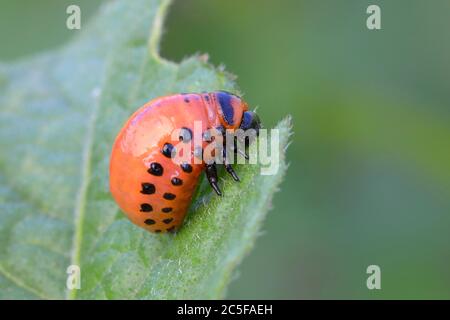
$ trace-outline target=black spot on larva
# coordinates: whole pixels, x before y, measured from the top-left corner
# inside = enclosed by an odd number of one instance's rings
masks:
[[[183,163],[182,165],[181,163],[181,167],[183,171],[187,173],[191,173],[192,171],[192,167],[191,165],[187,163]]]
[[[194,156],[200,159],[203,159],[203,148],[200,146],[195,146],[194,149],[194,153],[193,151]]]
[[[188,103],[190,102],[189,98],[185,97],[184,100],[187,104]]]
[[[212,141],[214,137],[213,137],[211,132],[208,128],[208,130],[204,131],[202,135],[203,139],[203,141],[210,142]]]
[[[208,95],[206,94],[205,93],[204,98],[208,103],[210,99]]]
[[[173,145],[169,143],[165,143],[161,151],[163,155],[167,157],[167,158],[171,158],[172,157],[172,153],[174,149],[174,147]]]
[[[171,193],[164,193],[163,198],[167,200],[172,200],[176,198],[176,195]]]
[[[190,141],[191,141],[192,137],[192,133],[191,129],[184,127],[180,129],[179,138],[179,140],[184,142],[186,143]]]
[[[142,188],[141,193],[144,194],[151,195],[149,194],[154,194],[156,190],[154,185],[151,183],[142,183]]]
[[[158,229],[153,231],[156,233],[160,233],[162,231]]]
[[[171,227],[166,229],[167,232],[174,232],[175,230],[175,226],[173,226]]]
[[[143,222],[148,225],[152,225],[156,223],[153,219],[147,219]]]
[[[183,181],[180,179],[176,177],[172,178],[171,181],[172,185],[177,186],[178,186],[182,185]]]
[[[216,95],[223,114],[225,120],[229,125],[233,125],[234,111],[231,101],[233,95],[227,92],[218,92]]]
[[[148,173],[149,173],[156,176],[162,176],[164,170],[160,163],[154,162],[150,164],[150,168],[148,169]]]
[[[140,211],[143,212],[151,212],[153,209],[151,205],[147,203],[144,203],[140,205],[141,209]]]
[[[173,220],[173,218],[166,218],[168,219],[164,219],[163,222],[166,224],[168,224],[172,222]]]
[[[172,211],[174,209],[171,207],[164,207],[166,208],[162,208],[162,210],[164,213],[168,213]]]

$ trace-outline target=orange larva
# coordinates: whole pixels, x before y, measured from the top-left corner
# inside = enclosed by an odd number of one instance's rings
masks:
[[[110,190],[115,200],[131,221],[142,228],[157,233],[172,232],[178,229],[182,224],[201,174],[205,170],[209,182],[218,195],[222,195],[217,183],[216,163],[208,161],[194,162],[197,153],[192,142],[195,121],[199,121],[203,135],[210,129],[216,129],[225,136],[225,129],[234,130],[239,128],[246,130],[251,128],[258,131],[260,127],[259,119],[256,114],[248,110],[248,106],[239,96],[223,91],[209,93],[179,94],[157,98],[146,103],[131,116],[120,131],[113,146],[110,162]],[[190,143],[188,160],[177,164],[173,158],[175,146],[180,143]],[[238,181],[239,179],[229,164],[225,163],[227,171]],[[201,147],[205,148],[211,141],[202,138]],[[177,140],[173,139],[175,129]]]

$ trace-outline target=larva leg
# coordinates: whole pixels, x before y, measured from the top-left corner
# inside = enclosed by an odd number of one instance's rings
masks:
[[[222,196],[222,193],[218,185],[218,181],[216,165],[215,163],[211,164],[206,165],[206,175],[209,182],[211,186],[217,194],[217,195]]]
[[[225,168],[228,173],[232,176],[235,181],[240,181],[240,179],[234,170],[231,164],[228,163],[227,158],[226,152],[226,148],[224,146],[223,151],[223,156]]]

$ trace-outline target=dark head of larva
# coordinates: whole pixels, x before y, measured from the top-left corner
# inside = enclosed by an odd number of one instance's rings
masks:
[[[239,128],[243,130],[254,129],[256,132],[257,137],[259,134],[259,130],[261,127],[261,122],[259,117],[255,112],[249,111],[245,111],[243,114],[242,120],[240,124]]]

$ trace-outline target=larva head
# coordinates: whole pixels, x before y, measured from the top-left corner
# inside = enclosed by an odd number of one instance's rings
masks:
[[[243,130],[253,129],[256,131],[256,135],[259,135],[259,129],[261,128],[261,124],[259,116],[254,112],[250,111],[245,111],[243,114],[242,120],[240,125],[239,128]]]

